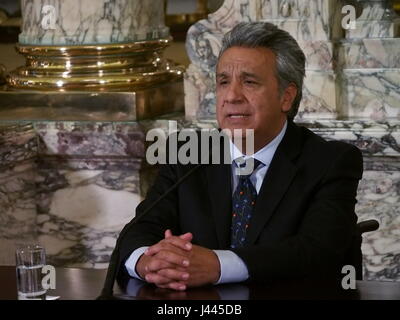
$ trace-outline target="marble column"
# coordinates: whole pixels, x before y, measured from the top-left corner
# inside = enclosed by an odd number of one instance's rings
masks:
[[[26,65],[10,72],[7,78],[7,87],[0,89],[0,119],[10,119],[9,114],[15,111],[27,119],[48,119],[49,113],[52,119],[83,120],[89,119],[79,110],[86,108],[88,101],[101,107],[111,120],[137,120],[183,110],[183,67],[163,58],[163,52],[172,40],[164,21],[164,0],[23,0],[21,9],[22,13],[22,24],[17,50],[26,57]],[[122,100],[125,96],[129,101],[119,108],[109,104],[109,100]],[[74,100],[68,108],[64,107],[63,100],[68,102]],[[76,93],[72,95],[53,95],[56,93]],[[47,103],[38,106],[37,100]],[[53,108],[52,112],[47,112],[50,104]],[[110,93],[104,100],[103,92]],[[16,98],[15,91],[20,98],[19,104]],[[93,120],[108,120],[101,117]]]
[[[22,0],[22,26],[18,41],[22,44],[33,45],[81,45],[119,43],[138,41],[154,40],[169,37],[169,31],[164,22],[164,11],[163,0],[93,0]]]

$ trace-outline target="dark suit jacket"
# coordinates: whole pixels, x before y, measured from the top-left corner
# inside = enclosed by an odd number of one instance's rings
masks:
[[[352,263],[354,244],[360,254],[360,239],[356,229],[357,218],[354,211],[358,182],[362,175],[362,157],[360,151],[354,146],[341,142],[328,142],[305,128],[288,121],[287,131],[274,156],[264,180],[257,199],[255,210],[247,234],[247,246],[233,250],[247,265],[250,276],[249,280],[262,281],[290,278],[332,277],[339,274],[344,264]],[[163,238],[165,230],[169,228],[177,235],[192,231],[194,236],[193,243],[212,249],[229,249],[231,220],[231,165],[203,165],[136,224],[132,225],[121,243],[120,259],[121,271],[125,272],[124,263],[132,251],[142,246],[153,245]],[[137,215],[148,207],[194,165],[163,165],[154,184],[150,189],[145,200],[136,208]]]

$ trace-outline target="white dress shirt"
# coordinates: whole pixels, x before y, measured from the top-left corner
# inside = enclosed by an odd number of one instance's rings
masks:
[[[249,178],[254,185],[258,195],[265,176],[278,146],[282,140],[287,128],[287,122],[286,122],[278,135],[268,144],[254,154],[250,156],[243,155],[239,149],[230,141],[231,153],[231,159],[235,160],[242,157],[246,160],[251,157],[261,162],[261,166],[260,164]],[[213,250],[219,259],[220,267],[220,278],[216,284],[239,282],[247,280],[249,276],[247,267],[241,258],[233,252],[229,250]],[[142,247],[135,250],[126,261],[125,266],[130,276],[138,279],[142,279],[136,272],[136,264],[138,260],[148,247]],[[232,193],[236,189],[239,179],[235,172],[236,165],[232,162]]]

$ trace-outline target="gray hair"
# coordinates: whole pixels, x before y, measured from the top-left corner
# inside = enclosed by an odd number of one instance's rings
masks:
[[[291,120],[296,116],[302,97],[303,80],[305,76],[305,55],[294,38],[287,32],[268,22],[242,22],[237,25],[230,31],[224,35],[222,42],[222,47],[219,54],[218,62],[224,51],[232,47],[244,47],[253,48],[262,47],[270,49],[276,56],[276,74],[278,82],[280,94],[282,94],[285,89],[291,83],[295,84],[297,88],[297,94],[287,115]]]

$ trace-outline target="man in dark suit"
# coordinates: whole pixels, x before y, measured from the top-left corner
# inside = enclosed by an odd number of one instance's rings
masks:
[[[301,98],[305,64],[305,57],[295,40],[288,33],[266,22],[240,23],[224,37],[216,70],[217,120],[221,129],[254,129],[254,154],[245,154],[246,138],[242,137],[242,149],[231,142],[232,164],[204,165],[196,171],[129,230],[121,243],[121,266],[120,272],[153,283],[162,288],[184,290],[188,287],[219,283],[247,281],[265,281],[293,278],[336,277],[348,260],[348,255],[357,240],[355,207],[357,186],[362,174],[362,159],[360,151],[356,147],[340,142],[327,142],[310,131],[293,123]],[[163,166],[147,197],[137,208],[137,215],[147,208],[194,166],[178,164]],[[252,157],[256,164],[251,175],[237,177],[235,168]]]

